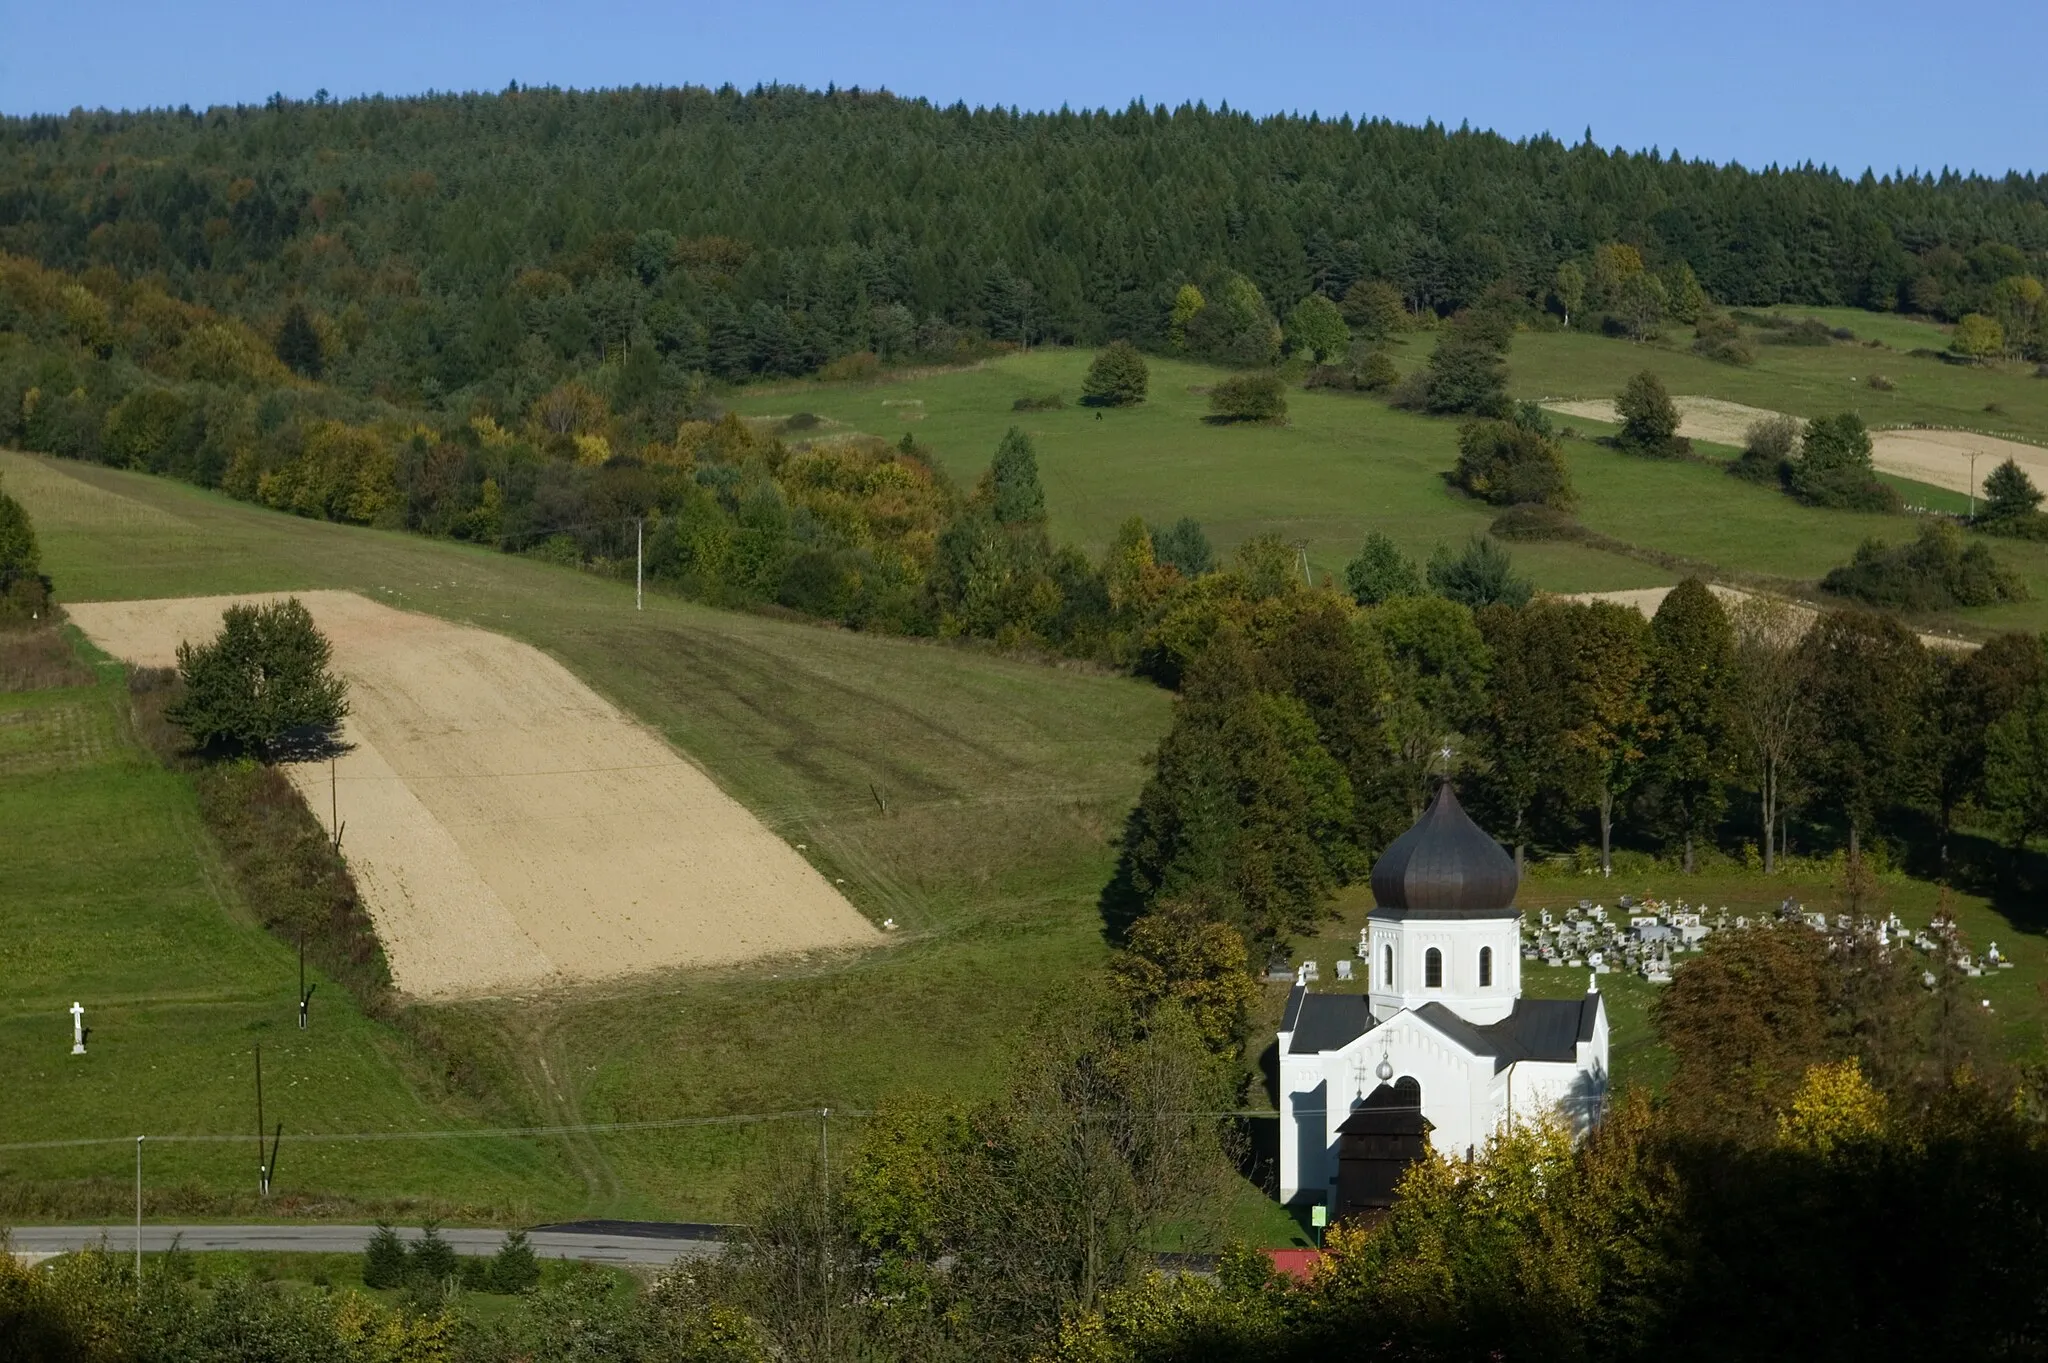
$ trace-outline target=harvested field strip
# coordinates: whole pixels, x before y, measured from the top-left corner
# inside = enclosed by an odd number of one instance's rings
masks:
[[[539,650],[488,632],[390,609],[349,592],[301,594],[336,647],[336,667],[351,680],[350,751],[334,764],[297,765],[289,774],[332,833],[338,817],[344,847],[401,990],[433,999],[505,992],[680,966],[726,965],[767,956],[868,945],[879,935],[808,863],[661,741],[633,723]],[[139,665],[163,665],[181,640],[209,636],[232,597],[84,605],[72,608],[73,618],[100,647]]]
[[[1873,463],[1879,472],[1964,494],[1972,493],[1972,467],[1980,496],[1984,479],[2007,458],[2015,461],[2039,487],[2048,488],[2048,448],[2007,438],[1958,429],[1895,428],[1872,430]],[[1680,415],[1679,435],[1724,446],[1741,446],[1752,423],[1781,415],[1768,410],[1710,398],[1679,395],[1672,400]],[[1563,415],[1617,425],[1620,419],[1611,399],[1544,403],[1546,409]]]

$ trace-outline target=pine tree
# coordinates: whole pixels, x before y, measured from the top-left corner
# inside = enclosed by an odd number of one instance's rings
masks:
[[[280,325],[274,349],[278,359],[294,372],[309,379],[320,379],[324,369],[324,358],[321,338],[303,304],[295,302],[288,309]]]
[[[1391,538],[1376,530],[1368,535],[1359,553],[1345,567],[1345,583],[1353,598],[1361,605],[1375,605],[1395,597],[1421,594],[1424,589],[1422,574],[1413,560],[1402,554]]]
[[[1988,527],[2018,525],[2034,518],[2044,497],[2014,459],[2008,458],[1987,476],[1983,484],[1984,502],[1977,519]],[[5,555],[0,552],[0,574],[5,572]]]
[[[390,1224],[379,1221],[364,1251],[362,1281],[365,1287],[375,1290],[395,1289],[406,1284],[408,1273],[408,1259],[405,1245]]]
[[[1044,493],[1039,478],[1034,447],[1028,435],[1020,428],[1012,427],[1005,434],[994,457],[988,474],[989,504],[995,520],[1006,527],[1044,523],[1046,512]]]
[[[1710,835],[1726,807],[1726,786],[1732,767],[1728,716],[1734,677],[1734,631],[1715,593],[1696,577],[1688,577],[1669,592],[1651,621],[1649,651],[1649,705],[1657,726],[1645,755],[1666,826],[1683,841],[1685,870],[1689,875],[1696,867],[1696,842]]]

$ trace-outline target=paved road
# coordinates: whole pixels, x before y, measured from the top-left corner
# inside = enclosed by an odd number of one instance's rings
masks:
[[[572,1223],[564,1226],[535,1228],[527,1233],[529,1242],[538,1257],[613,1264],[666,1265],[680,1258],[716,1255],[722,1247],[712,1227],[626,1223]],[[324,1225],[145,1225],[141,1231],[144,1252],[167,1251],[174,1241],[190,1252],[223,1250],[322,1253],[362,1252],[375,1227]],[[105,1241],[114,1252],[133,1252],[136,1229],[131,1225],[12,1228],[9,1234],[11,1249],[33,1255],[81,1249]],[[481,1256],[495,1254],[504,1241],[504,1231],[444,1228],[439,1233],[458,1254]],[[411,1241],[422,1234],[416,1229],[399,1228],[400,1236]]]

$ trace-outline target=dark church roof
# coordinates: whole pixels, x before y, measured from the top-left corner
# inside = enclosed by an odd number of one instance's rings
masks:
[[[1388,847],[1372,869],[1371,885],[1378,908],[1425,918],[1494,917],[1511,913],[1520,878],[1511,857],[1466,815],[1447,781],[1423,816]]]
[[[1494,1058],[1496,1071],[1519,1061],[1570,1062],[1576,1059],[1576,1045],[1592,1039],[1601,996],[1591,993],[1573,999],[1517,999],[1508,1018],[1485,1026],[1469,1022],[1441,1003],[1427,1002],[1413,1011],[1469,1053]],[[1311,994],[1298,986],[1289,1001],[1282,1029],[1291,1031],[1290,1054],[1313,1054],[1341,1048],[1373,1027],[1364,995]]]
[[[1291,1031],[1290,1054],[1314,1054],[1340,1048],[1373,1027],[1367,996],[1361,994],[1309,993],[1299,984],[1291,994],[1283,1022],[1283,1030]]]

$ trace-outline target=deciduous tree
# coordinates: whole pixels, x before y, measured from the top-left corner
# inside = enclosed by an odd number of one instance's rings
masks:
[[[185,693],[166,710],[166,716],[185,729],[195,748],[227,747],[271,756],[288,740],[303,735],[324,743],[348,712],[346,681],[330,673],[331,646],[297,598],[271,604],[230,606],[224,613],[221,634],[206,644],[181,643],[176,654]]]
[[[1133,405],[1145,401],[1149,383],[1149,370],[1144,358],[1128,340],[1115,340],[1099,352],[1091,364],[1083,384],[1084,401],[1091,405],[1116,407]]]
[[[1891,806],[1913,798],[1925,788],[1928,733],[1925,718],[1928,672],[1923,645],[1891,616],[1856,610],[1825,610],[1799,645],[1815,739],[1812,756],[1817,788],[1839,813],[1848,833],[1851,856],[1858,854],[1860,836]]]

